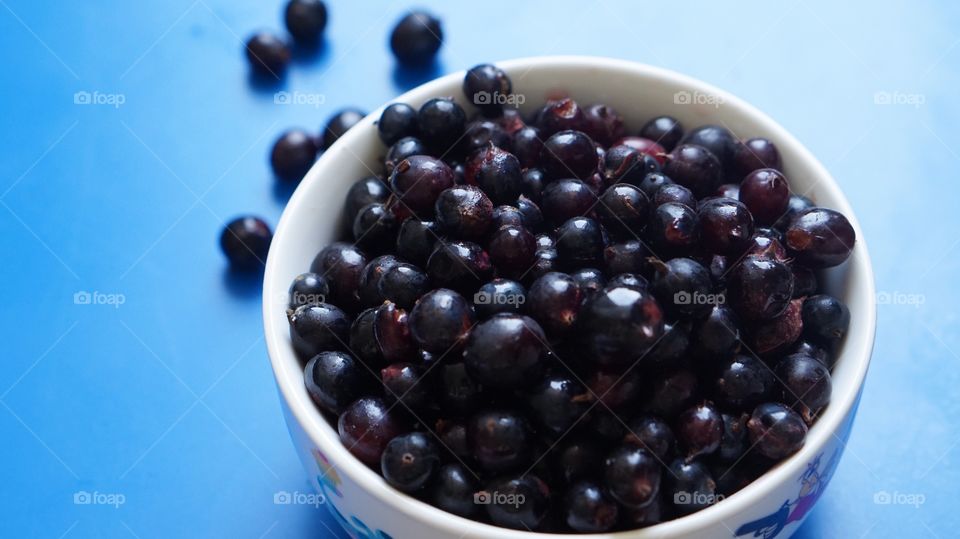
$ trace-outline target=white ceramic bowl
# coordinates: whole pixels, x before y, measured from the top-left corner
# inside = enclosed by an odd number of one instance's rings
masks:
[[[849,332],[834,369],[832,402],[811,430],[802,449],[739,492],[701,512],[645,529],[602,536],[638,539],[658,537],[687,538],[748,536],[785,537],[796,531],[830,479],[849,434],[870,359],[875,331],[875,296],[873,275],[862,232],[852,209],[829,173],[794,137],[761,112],[736,97],[697,80],[670,71],[632,62],[592,57],[538,57],[497,63],[512,77],[515,92],[525,98],[524,113],[541,104],[547,96],[562,92],[583,103],[604,102],[621,113],[634,133],[649,117],[669,113],[689,128],[710,123],[725,125],[740,137],[766,136],[778,145],[792,189],[846,215],[857,233],[857,243],[848,262],[829,271],[827,288],[846,302],[852,314]],[[440,538],[514,538],[519,532],[463,519],[405,495],[389,487],[379,475],[356,460],[341,443],[335,427],[325,421],[305,391],[301,366],[290,344],[284,299],[292,278],[308,269],[317,251],[337,238],[345,194],[353,181],[380,171],[379,160],[386,150],[378,139],[375,123],[382,109],[376,110],[348,132],[319,159],[293,194],[276,230],[265,272],[263,311],[267,345],[292,439],[313,485],[327,497],[327,507],[353,537]],[[472,108],[460,91],[464,72],[458,72],[420,86],[395,99],[416,107],[434,96],[454,96],[469,112]]]

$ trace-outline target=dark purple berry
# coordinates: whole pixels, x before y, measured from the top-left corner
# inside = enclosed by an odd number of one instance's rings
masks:
[[[315,45],[324,31],[327,21],[327,11],[325,3],[321,0],[290,0],[285,9],[285,24],[289,32],[297,42],[307,45]]]
[[[394,103],[387,106],[381,114],[379,121],[377,123],[378,133],[380,138],[387,146],[391,146],[405,137],[416,137],[419,133],[418,113],[416,109],[409,105],[404,103]]]
[[[306,360],[322,352],[341,350],[345,348],[349,336],[350,322],[345,313],[336,306],[325,303],[303,305],[288,313],[291,339],[293,346],[300,358]]]
[[[659,495],[661,475],[661,465],[650,453],[643,449],[628,444],[617,447],[606,459],[604,465],[604,483],[610,494],[617,501],[628,508],[641,508],[651,503]]]
[[[554,226],[558,226],[570,219],[580,216],[586,216],[598,203],[597,195],[582,181],[575,179],[561,179],[547,184],[543,191],[540,206],[547,224]]]
[[[390,46],[393,53],[401,64],[414,65],[428,64],[433,59],[443,43],[443,34],[440,20],[425,12],[414,11],[408,14],[398,22],[391,33]]]
[[[664,474],[665,482],[666,498],[672,501],[674,509],[679,515],[687,515],[703,509],[719,501],[716,495],[716,485],[707,468],[702,462],[677,459],[670,464],[668,473]]]
[[[738,178],[742,178],[754,171],[763,168],[782,170],[781,158],[779,152],[774,143],[767,139],[762,137],[747,140],[737,145],[734,155],[734,167]]]
[[[548,102],[540,111],[537,119],[536,126],[540,131],[542,137],[547,138],[560,131],[573,130],[581,131],[585,128],[586,122],[583,111],[575,101],[569,98]]]
[[[462,345],[474,324],[474,315],[469,302],[461,295],[451,290],[440,288],[428,292],[419,299],[409,315],[409,324],[412,336],[419,346],[430,353],[443,354],[452,348]]]
[[[489,116],[496,116],[500,114],[506,101],[510,98],[512,91],[512,86],[510,78],[502,69],[490,64],[480,64],[467,71],[462,86],[464,95],[485,114]]]
[[[664,323],[662,311],[653,296],[637,289],[620,286],[613,287],[609,286],[595,295],[581,309],[580,326],[586,340],[587,347],[594,361],[601,365],[625,365],[639,357],[659,339],[663,331]]]
[[[677,317],[687,317],[705,314],[718,302],[721,296],[712,293],[712,280],[709,271],[696,261],[688,258],[675,258],[664,262],[657,261],[653,264],[655,271],[655,276],[651,286],[651,291],[668,314]]]
[[[786,357],[777,364],[776,373],[783,386],[783,403],[792,403],[794,408],[808,423],[812,423],[820,411],[829,404],[831,398],[832,384],[830,373],[828,367],[813,357],[802,354],[794,354]]]
[[[571,330],[576,322],[578,313],[582,302],[582,293],[576,281],[568,274],[556,272],[552,272],[539,277],[531,286],[528,293],[526,310],[541,326],[549,335],[559,335]]]
[[[281,180],[289,182],[295,182],[303,178],[315,161],[318,149],[314,138],[302,130],[294,129],[282,134],[273,145],[270,158],[271,166],[276,177]]]
[[[671,116],[659,116],[648,121],[640,130],[640,136],[654,141],[661,145],[667,151],[671,151],[679,142],[683,137],[684,133],[684,129],[681,123]]]
[[[534,475],[529,473],[516,478],[504,478],[496,480],[486,486],[486,490],[481,494],[486,496],[490,503],[485,506],[490,519],[495,525],[520,530],[536,530],[541,527],[550,507],[550,490],[546,483]],[[496,496],[489,500],[494,492]]]
[[[741,354],[730,360],[721,363],[721,368],[714,382],[714,396],[719,404],[733,410],[750,410],[759,403],[766,401],[773,397],[777,382],[770,368],[760,360],[752,356]]]
[[[474,296],[474,308],[479,318],[486,319],[498,313],[520,313],[527,300],[527,293],[524,287],[518,282],[506,279],[498,278],[483,285]]]
[[[573,177],[581,179],[585,179],[597,172],[599,164],[595,146],[592,140],[585,134],[579,131],[567,130],[555,133],[545,141],[541,154],[542,167],[547,177],[553,179]]]
[[[687,133],[682,140],[682,144],[700,146],[706,149],[717,158],[725,174],[730,175],[734,173],[733,166],[734,155],[737,145],[737,140],[727,128],[716,125],[704,125]]]
[[[725,462],[737,462],[747,449],[747,429],[746,425],[749,415],[744,413],[738,415],[722,413],[723,425],[723,436],[719,448],[715,454],[718,459]]]
[[[540,132],[536,127],[530,126],[524,126],[513,135],[512,148],[522,167],[527,168],[536,166],[539,161],[543,147],[543,140]]]
[[[778,461],[787,457],[796,452],[803,446],[807,432],[807,425],[799,415],[784,404],[776,403],[765,403],[757,406],[754,410],[747,424],[750,442],[753,449],[768,458]]]
[[[584,300],[591,297],[605,286],[606,282],[603,272],[598,269],[592,268],[583,268],[569,274],[576,283],[580,290]]]
[[[465,155],[469,156],[492,145],[507,151],[511,151],[512,145],[510,135],[498,124],[494,121],[490,120],[476,120],[468,123],[465,132],[461,145]]]
[[[849,256],[856,242],[856,233],[847,219],[841,214],[832,210],[817,207],[805,211],[796,215],[785,233],[786,246],[793,257],[800,263],[813,268],[823,268],[836,266],[844,262]]]
[[[677,184],[664,184],[656,192],[653,198],[653,205],[656,207],[669,202],[682,204],[687,206],[692,209],[696,209],[697,205],[697,201],[692,192],[684,186]]]
[[[327,302],[326,301],[330,293],[330,287],[326,278],[315,273],[308,273],[299,274],[292,283],[289,289],[289,300],[288,307],[293,310],[302,305]]]
[[[314,356],[305,366],[304,375],[306,389],[313,401],[326,412],[337,414],[343,412],[346,407],[362,396],[363,392],[370,386],[369,382],[373,377],[348,354],[343,352],[327,351]]]
[[[609,275],[615,275],[627,273],[637,274],[648,273],[650,252],[645,244],[638,240],[632,240],[608,245],[603,251],[604,267]]]
[[[493,234],[489,243],[489,253],[490,259],[497,269],[499,275],[511,278],[520,278],[527,272],[535,262],[537,251],[535,238],[526,228],[508,225],[500,228]]]
[[[701,244],[710,254],[735,255],[741,252],[748,244],[754,233],[754,224],[752,216],[746,206],[737,200],[725,198],[712,198],[700,204],[698,210]]]
[[[596,209],[599,220],[610,232],[625,237],[632,238],[637,237],[647,222],[649,209],[649,199],[639,188],[629,184],[615,184],[608,188],[601,196]]]
[[[637,186],[651,199],[655,196],[656,193],[662,186],[675,183],[671,178],[660,172],[651,172],[646,174]],[[695,209],[695,207],[690,208]]]
[[[359,109],[349,108],[337,112],[328,122],[322,131],[322,148],[325,150],[330,148],[330,146],[351,128],[363,119],[367,114]]]
[[[463,355],[468,371],[473,378],[486,386],[505,389],[514,389],[534,381],[541,375],[545,356],[544,351],[546,338],[542,329],[537,322],[528,317],[514,314],[499,314],[476,325],[470,333]]]
[[[809,297],[803,302],[802,312],[804,336],[828,350],[833,350],[846,334],[850,323],[850,312],[846,305],[838,299],[832,296],[822,294]]]
[[[405,431],[406,427],[398,416],[398,412],[391,410],[385,401],[379,398],[365,397],[351,403],[338,419],[338,430],[341,442],[356,458],[369,465],[379,465],[385,448],[390,441]]]
[[[696,197],[701,198],[711,194],[722,182],[722,169],[721,164],[717,157],[707,149],[701,146],[684,143],[674,149],[669,155],[663,171],[674,182],[682,185],[690,189]]]
[[[228,259],[232,268],[243,271],[250,271],[262,268],[265,263],[272,239],[272,233],[269,227],[262,219],[251,216],[235,218],[225,226],[220,237],[220,245],[221,249]]]
[[[361,208],[354,220],[352,229],[354,241],[357,245],[369,253],[375,254],[383,252],[395,246],[398,223],[395,215],[384,204],[375,202]]]
[[[625,440],[628,444],[636,444],[661,460],[666,459],[673,448],[675,441],[674,433],[666,422],[654,416],[648,415],[640,415],[631,420],[628,425],[628,433]]]
[[[712,402],[705,401],[682,412],[676,420],[675,431],[679,447],[688,461],[702,455],[709,455],[716,451],[720,444],[723,432],[723,422],[720,412]]]
[[[540,426],[557,435],[562,435],[575,425],[586,413],[590,407],[590,396],[585,387],[578,381],[574,377],[562,374],[549,374],[537,384],[532,387],[526,395],[526,403],[531,418]]]
[[[386,300],[394,302],[403,309],[411,309],[419,298],[430,290],[429,279],[425,272],[412,264],[400,262],[388,268],[379,280],[378,285],[379,296]]]
[[[436,471],[436,477],[428,495],[429,502],[442,510],[467,518],[476,518],[483,507],[475,502],[474,495],[479,489],[476,478],[469,470],[459,463],[450,463],[443,466]]]
[[[698,378],[691,370],[682,369],[662,374],[653,380],[648,394],[646,408],[648,412],[664,418],[673,418],[692,403],[698,394]]]
[[[352,224],[362,208],[372,203],[386,203],[391,191],[380,177],[370,176],[354,183],[349,190],[346,199],[344,213],[346,218],[346,222]]]
[[[391,173],[399,163],[408,158],[417,155],[429,155],[432,153],[421,140],[415,137],[409,136],[400,139],[390,146],[386,154],[384,161],[385,167],[388,173]]]
[[[437,237],[434,221],[421,221],[412,217],[403,221],[398,232],[396,245],[397,255],[401,258],[419,266],[425,266],[428,259],[434,248]]]
[[[728,300],[738,314],[745,318],[753,320],[771,319],[783,313],[792,298],[793,284],[793,276],[788,266],[778,261],[749,254],[734,269],[729,276],[727,286]]]
[[[522,173],[519,161],[514,155],[495,146],[489,145],[476,153],[467,161],[465,169],[465,176],[467,183],[479,186],[491,199],[496,204],[514,204],[522,191],[523,185]]]
[[[595,266],[602,258],[606,240],[603,228],[595,220],[585,217],[576,217],[567,221],[558,228],[556,246],[560,262],[563,266],[572,270],[587,266]]]
[[[565,521],[567,525],[576,532],[585,533],[600,533],[608,531],[614,528],[618,521],[619,515],[618,505],[614,500],[610,499],[601,487],[594,483],[588,482],[581,482],[573,485],[567,490],[564,501]]]
[[[425,487],[440,465],[440,457],[438,449],[434,441],[426,434],[419,432],[413,432],[395,437],[386,445],[381,458],[381,471],[388,484],[404,492],[410,493],[418,491]]]
[[[709,364],[718,364],[722,361],[732,357],[741,347],[741,336],[740,321],[733,309],[726,305],[719,304],[713,306],[709,314],[694,325],[691,336],[694,355],[699,359]]]
[[[747,207],[757,223],[763,225],[772,225],[787,211],[790,194],[788,182],[781,172],[770,168],[762,168],[749,173],[743,180],[740,186],[738,195],[741,202]]]
[[[361,304],[365,307],[376,307],[383,303],[385,299],[381,293],[379,285],[381,280],[388,270],[400,262],[392,255],[382,255],[370,261],[364,268],[361,274],[359,285],[357,291]]]
[[[394,191],[399,198],[400,206],[397,211],[402,215],[409,213],[422,219],[432,217],[436,200],[443,191],[453,186],[453,171],[443,161],[424,155],[414,155],[400,162],[391,173],[390,182]]]
[[[692,254],[700,236],[700,227],[697,213],[686,205],[674,202],[669,202],[658,206],[651,212],[650,220],[646,228],[646,235],[650,240],[655,254],[664,257],[672,255],[676,256],[688,254]]]
[[[432,98],[422,105],[418,113],[419,130],[421,139],[429,145],[442,153],[449,151],[458,141],[465,132],[466,120],[466,115],[462,107],[450,98]]]
[[[449,411],[455,414],[460,415],[471,413],[479,405],[482,394],[482,387],[470,377],[463,363],[451,363],[449,364],[441,364],[438,368],[440,372],[439,378],[440,382],[440,403],[445,411]]]
[[[477,187],[469,185],[451,187],[440,194],[435,204],[436,223],[441,233],[450,238],[475,241],[483,238],[491,227],[493,215],[493,204],[483,191]]]
[[[603,176],[607,184],[628,183],[637,186],[643,181],[647,174],[660,172],[660,167],[656,159],[636,149],[626,145],[618,145],[611,148],[605,152],[603,160]]]
[[[532,455],[530,450],[532,435],[524,417],[518,414],[503,410],[486,410],[473,415],[467,423],[467,433],[468,443],[476,460],[484,470],[494,473],[506,472],[528,464]]]
[[[291,53],[288,45],[284,40],[269,33],[257,33],[247,41],[245,49],[247,58],[254,72],[261,76],[267,76],[279,79],[284,72],[291,58]]]
[[[620,139],[624,136],[625,132],[624,120],[612,107],[602,104],[593,104],[586,108],[584,115],[584,126],[583,130],[591,139],[605,147],[609,147],[616,141]]]

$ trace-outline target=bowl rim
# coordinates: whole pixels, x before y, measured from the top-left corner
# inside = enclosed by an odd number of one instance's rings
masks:
[[[666,69],[627,60],[590,56],[537,56],[494,62],[499,67],[509,72],[564,68],[597,69],[662,79],[677,86],[722,98],[725,106],[764,128],[781,147],[788,147],[814,171],[818,186],[828,190],[835,201],[831,206],[845,215],[856,232],[857,241],[850,261],[857,260],[856,271],[851,271],[852,278],[865,280],[866,289],[860,310],[865,318],[862,332],[848,334],[840,355],[855,365],[854,382],[845,387],[834,385],[831,404],[810,431],[801,449],[722,502],[695,513],[646,528],[612,533],[579,535],[588,538],[644,538],[682,535],[722,525],[724,520],[744,510],[799,473],[838,432],[842,424],[856,405],[868,370],[876,329],[876,297],[874,275],[861,227],[849,203],[833,177],[803,144],[766,114],[733,94],[694,78]],[[289,359],[293,354],[286,330],[281,331],[272,321],[285,307],[272,300],[285,290],[289,283],[275,284],[278,260],[284,255],[271,248],[266,264],[263,287],[263,315],[267,349],[279,390],[291,413],[312,443],[322,450],[335,468],[376,499],[426,526],[463,537],[508,538],[520,533],[530,537],[556,537],[562,534],[513,530],[475,521],[449,513],[393,489],[376,473],[350,454],[337,437],[329,434],[330,426],[303,389],[302,370],[293,373]],[[450,87],[459,89],[466,70],[461,70],[424,83],[383,104],[344,134],[330,149],[348,147],[374,126],[385,106],[396,102],[418,103],[439,95],[450,95]],[[321,172],[344,153],[327,150],[309,171],[291,197],[276,228],[274,239],[287,235],[294,215],[303,210],[307,197],[304,185],[320,181]]]

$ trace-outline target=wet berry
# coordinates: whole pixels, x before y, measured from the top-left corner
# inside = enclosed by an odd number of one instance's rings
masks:
[[[653,205],[656,207],[669,202],[678,203],[685,205],[692,209],[697,208],[697,201],[692,192],[684,186],[677,184],[667,184],[660,187],[656,192],[653,198]]]
[[[663,314],[655,299],[650,295],[642,291],[622,286],[613,287],[609,286],[595,295],[582,307],[580,318],[580,326],[586,340],[586,345],[593,359],[601,365],[625,365],[639,357],[657,341],[663,332]]]
[[[435,204],[436,223],[440,232],[451,238],[475,241],[484,237],[491,227],[493,215],[493,204],[484,192],[480,188],[470,185],[452,187],[440,193]]]
[[[699,240],[700,232],[699,220],[696,212],[686,205],[674,202],[669,202],[658,206],[652,211],[645,235],[651,240],[653,250],[660,256],[666,257],[671,255],[678,256],[692,253]]]
[[[784,263],[754,255],[746,256],[734,269],[728,279],[728,299],[738,314],[748,319],[771,319],[781,314],[786,308],[792,297],[793,285],[793,274]]]
[[[803,303],[802,312],[804,333],[805,337],[829,350],[833,350],[846,334],[850,321],[850,311],[838,298],[824,294],[807,297]]]
[[[537,252],[535,238],[525,227],[508,225],[500,228],[492,235],[489,244],[489,255],[492,263],[496,265],[501,276],[513,278],[520,278],[525,275],[534,263]]]
[[[714,198],[701,203],[698,208],[698,216],[700,227],[700,238],[702,246],[712,254],[735,255],[741,252],[747,245],[754,233],[754,222],[751,214],[745,205],[735,199],[721,198]]]
[[[637,237],[647,223],[649,208],[649,199],[639,188],[629,184],[615,184],[608,188],[601,196],[596,209],[600,222],[612,233],[631,238]]]
[[[705,313],[711,309],[711,305],[716,303],[718,297],[712,293],[712,281],[709,271],[696,261],[688,258],[675,258],[665,262],[654,262],[655,276],[651,286],[651,291],[668,314],[675,317],[687,317]]]
[[[334,351],[344,349],[349,338],[350,322],[345,313],[336,306],[325,303],[303,305],[288,313],[291,340],[294,348],[299,356],[305,360],[325,351]]]

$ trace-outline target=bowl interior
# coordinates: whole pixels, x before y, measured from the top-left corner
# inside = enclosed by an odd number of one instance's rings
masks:
[[[648,533],[681,533],[720,521],[769,493],[778,483],[786,481],[828,441],[855,402],[869,361],[875,327],[873,276],[859,223],[832,177],[804,147],[775,122],[738,98],[694,79],[665,70],[624,61],[582,57],[551,57],[515,60],[498,63],[511,76],[522,112],[528,113],[549,97],[568,95],[584,104],[602,102],[612,106],[627,120],[628,132],[635,133],[648,118],[666,113],[679,119],[689,129],[706,123],[724,125],[741,138],[764,136],[777,143],[792,190],[846,215],[857,232],[857,244],[848,263],[825,272],[828,291],[844,300],[851,310],[851,327],[833,373],[834,391],[831,404],[809,433],[804,449],[725,501],[691,516],[661,524],[644,532],[629,532],[631,537],[646,537]],[[501,536],[502,530],[456,517],[402,495],[387,487],[380,477],[354,459],[339,442],[335,427],[330,426],[313,405],[303,385],[301,365],[290,346],[285,310],[288,285],[297,274],[307,271],[316,252],[339,237],[343,199],[354,180],[382,173],[381,160],[386,150],[379,140],[374,123],[382,110],[377,110],[352,129],[322,156],[295,191],[278,225],[268,259],[265,277],[263,310],[268,349],[280,390],[297,420],[338,469],[389,503],[402,507],[408,514],[452,531],[486,537]],[[472,114],[473,108],[460,89],[463,73],[456,73],[423,85],[395,99],[416,107],[435,96],[452,96]]]

